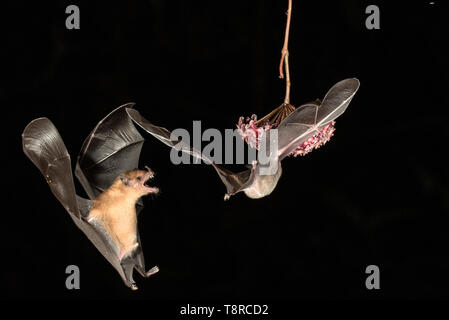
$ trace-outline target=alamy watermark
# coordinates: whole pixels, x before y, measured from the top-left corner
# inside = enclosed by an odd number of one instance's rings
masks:
[[[80,11],[78,6],[74,5],[69,5],[68,7],[67,5],[65,12],[70,15],[66,18],[65,24],[67,29],[71,30],[72,29],[80,29]]]
[[[380,29],[380,11],[378,6],[376,5],[370,5],[366,7],[365,12],[365,13],[370,15],[365,19],[365,25],[368,30],[379,29]]]
[[[68,265],[66,268],[65,273],[68,274],[67,279],[66,277],[65,285],[68,290],[79,289],[80,289],[80,270],[78,266],[74,265]]]
[[[193,126],[192,137],[186,129],[179,128],[172,131],[170,138],[173,141],[181,141],[170,151],[170,159],[173,164],[191,164],[190,153],[195,159],[192,163],[197,164],[203,162],[209,163],[213,162],[217,164],[252,164],[257,161],[260,175],[272,175],[276,173],[278,168],[278,129],[272,129],[265,132],[257,139],[258,143],[257,150],[248,146],[244,141],[239,133],[238,129],[226,129],[223,137],[222,133],[217,129],[211,128],[207,129],[202,132],[201,121],[193,121]],[[203,141],[208,143],[202,148]]]
[[[368,5],[365,10],[365,13],[370,15],[365,19],[365,25],[368,30],[380,29],[380,11],[378,5]],[[74,29],[80,29],[80,10],[78,6],[73,4],[66,7],[65,13],[70,15],[66,19],[65,24],[67,29],[71,30]],[[430,4],[434,4],[434,2],[430,2]]]
[[[366,278],[365,285],[368,290],[376,289],[380,289],[380,270],[378,266],[376,265],[370,265],[366,267],[365,273],[370,275]]]

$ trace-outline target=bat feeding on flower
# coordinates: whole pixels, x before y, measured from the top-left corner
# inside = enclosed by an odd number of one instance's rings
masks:
[[[359,81],[353,78],[341,81],[334,85],[328,92],[321,103],[315,102],[302,105],[294,110],[279,123],[267,121],[258,124],[255,115],[245,123],[240,118],[238,127],[243,139],[254,148],[258,149],[262,139],[268,139],[268,134],[273,128],[277,129],[278,139],[278,150],[271,150],[276,154],[272,155],[278,160],[278,170],[273,174],[260,174],[260,166],[258,162],[253,163],[251,168],[239,173],[234,173],[214,163],[214,165],[227,189],[225,199],[241,191],[251,198],[261,198],[270,194],[274,189],[282,173],[281,160],[288,156],[304,155],[326,143],[331,137],[334,131],[335,119],[344,112],[359,87]]]
[[[147,166],[145,171],[137,169],[141,149],[144,141],[125,111],[127,107],[132,107],[133,104],[127,104],[116,109],[100,121],[85,141],[77,161],[75,173],[82,186],[90,199],[79,197],[76,193],[72,172],[70,157],[61,137],[52,122],[46,118],[39,118],[29,123],[22,135],[23,151],[44,175],[52,192],[68,212],[75,223],[83,232],[120,275],[127,286],[134,290],[138,288],[133,279],[134,268],[145,278],[159,271],[157,266],[146,272],[144,258],[137,223],[137,217],[143,206],[140,198],[146,195],[158,193],[158,188],[148,185],[155,173]]]
[[[242,191],[250,198],[261,198],[270,194],[275,188],[282,173],[281,160],[288,156],[304,155],[325,144],[332,136],[334,132],[335,119],[345,111],[359,87],[359,81],[354,78],[343,80],[334,85],[325,96],[322,101],[318,100],[302,105],[297,108],[290,104],[290,94],[291,82],[290,78],[288,42],[292,7],[292,0],[289,1],[284,42],[279,68],[280,78],[286,78],[286,90],[284,102],[270,113],[258,120],[256,115],[246,118],[240,117],[237,126],[239,132],[243,139],[253,148],[258,149],[263,139],[267,143],[270,130],[277,129],[278,139],[278,150],[271,150],[272,155],[278,162],[277,171],[273,174],[261,174],[259,162],[254,162],[251,168],[239,173],[234,173],[214,163],[214,165],[227,190],[224,198],[228,200],[230,196]]]

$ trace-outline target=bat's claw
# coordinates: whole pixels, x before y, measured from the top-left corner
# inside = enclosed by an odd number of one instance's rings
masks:
[[[225,194],[224,197],[224,199],[225,201],[230,199],[230,195],[229,194]]]
[[[138,288],[136,284],[134,283],[132,283],[130,287],[131,289],[131,290],[135,291],[139,289]]]
[[[159,272],[159,268],[158,266],[154,266],[154,267],[150,269],[150,270],[145,273],[145,277],[149,277],[154,274],[158,272]]]

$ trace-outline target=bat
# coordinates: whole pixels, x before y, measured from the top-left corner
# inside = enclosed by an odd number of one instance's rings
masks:
[[[138,289],[133,279],[133,270],[136,269],[142,276],[147,277],[159,271],[157,266],[145,272],[144,257],[137,224],[137,216],[143,207],[140,197],[152,193],[157,193],[158,189],[147,184],[154,174],[148,166],[146,171],[137,169],[141,150],[144,140],[126,113],[126,108],[132,108],[134,104],[127,104],[117,108],[100,121],[85,141],[78,157],[75,172],[89,199],[79,197],[76,193],[72,172],[70,156],[56,128],[48,118],[39,118],[32,121],[26,126],[22,135],[23,152],[38,168],[45,178],[53,194],[65,208],[76,225],[88,238],[120,275],[126,285],[134,290]]]
[[[294,110],[284,119],[280,123],[277,127],[278,133],[278,148],[276,155],[278,159],[278,169],[274,174],[264,175],[260,175],[260,166],[259,162],[253,162],[252,167],[247,170],[237,174],[224,169],[218,165],[214,164],[220,177],[226,188],[225,200],[237,193],[243,191],[249,198],[256,199],[264,197],[270,194],[275,188],[282,173],[281,161],[287,156],[292,155],[304,154],[315,148],[319,147],[329,139],[333,132],[333,121],[344,112],[355,94],[359,87],[359,81],[353,78],[344,80],[339,82],[332,87],[325,96],[321,103],[319,101],[303,105]],[[265,139],[269,139],[269,135],[265,135]]]
[[[270,194],[275,188],[282,173],[281,161],[286,157],[290,155],[303,155],[324,144],[329,140],[333,133],[334,120],[342,114],[346,109],[359,87],[359,83],[358,79],[352,78],[343,80],[334,85],[327,93],[321,102],[318,100],[314,102],[305,104],[297,108],[281,121],[277,127],[278,133],[278,150],[276,155],[278,159],[278,169],[274,174],[264,175],[260,175],[260,166],[259,162],[253,162],[252,167],[247,170],[237,174],[224,169],[218,165],[214,164],[220,177],[226,188],[225,200],[237,193],[243,191],[249,198],[256,199],[264,197]],[[269,139],[269,135],[265,135],[264,139]]]
[[[323,100],[305,104],[297,108],[281,121],[277,127],[278,133],[278,149],[273,151],[277,164],[277,171],[272,174],[261,174],[261,164],[257,161],[253,161],[249,168],[239,173],[235,173],[212,161],[195,149],[187,145],[182,141],[170,140],[170,131],[164,128],[153,125],[141,115],[137,110],[128,108],[127,113],[134,122],[149,133],[167,145],[180,151],[188,153],[208,164],[212,164],[225,186],[227,191],[224,197],[225,201],[237,193],[243,191],[249,198],[256,199],[264,197],[272,193],[275,188],[282,173],[281,160],[290,155],[302,155],[322,145],[332,136],[334,120],[344,112],[357,91],[359,87],[359,79],[351,78],[340,81],[328,91]],[[269,129],[263,137],[270,140]]]

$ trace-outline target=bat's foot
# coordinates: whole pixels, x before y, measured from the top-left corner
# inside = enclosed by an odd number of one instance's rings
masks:
[[[139,289],[138,288],[136,284],[137,283],[132,283],[130,287],[131,289],[131,290],[135,291]]]
[[[159,268],[158,266],[154,266],[154,267],[150,269],[150,270],[145,273],[145,277],[149,277],[154,274],[158,272],[159,272]]]
[[[224,200],[226,201],[230,199],[230,195],[229,194],[225,194],[224,196]]]

